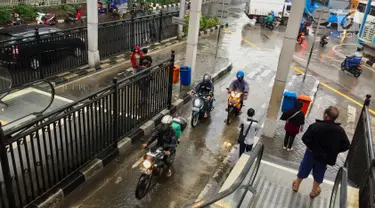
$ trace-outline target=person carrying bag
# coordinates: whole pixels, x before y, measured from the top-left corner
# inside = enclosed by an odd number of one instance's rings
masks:
[[[238,140],[239,146],[240,146],[239,151],[239,158],[245,151],[249,153],[252,149],[254,142],[254,137],[259,129],[258,122],[259,121],[254,120],[253,117],[255,114],[255,110],[251,108],[247,111],[248,118],[240,124],[240,132]]]
[[[293,150],[293,148],[292,148],[295,138],[298,133],[303,131],[303,126],[305,122],[305,116],[301,109],[302,109],[302,105],[303,105],[301,101],[296,101],[295,106],[293,109],[288,110],[283,113],[280,119],[286,121],[285,127],[284,128],[286,132],[285,134],[284,143],[283,149],[288,151],[288,152]]]

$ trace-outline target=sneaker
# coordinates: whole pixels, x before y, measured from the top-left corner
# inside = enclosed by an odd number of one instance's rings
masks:
[[[283,149],[286,150],[288,148],[284,146]]]
[[[287,151],[289,152],[293,150],[293,148],[288,148]]]

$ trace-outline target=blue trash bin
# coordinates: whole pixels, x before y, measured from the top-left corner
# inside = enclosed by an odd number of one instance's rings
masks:
[[[284,91],[283,97],[283,101],[281,111],[284,112],[294,107],[297,99],[297,94],[295,92],[287,91],[285,93]]]
[[[191,67],[189,66],[181,66],[180,69],[180,81],[181,85],[186,86],[190,86],[191,84]]]

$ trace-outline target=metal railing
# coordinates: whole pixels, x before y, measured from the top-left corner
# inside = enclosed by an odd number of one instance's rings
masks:
[[[171,107],[172,89],[172,76],[173,70],[167,70],[174,65],[174,52],[172,52],[172,58],[143,72],[122,80],[115,79],[112,85],[74,103],[66,105],[35,120],[16,127],[5,132],[0,127],[0,154],[1,158],[0,187],[0,208],[14,208],[27,206],[67,178],[75,174],[85,165],[102,153],[117,148],[117,142],[135,129],[164,109]]]
[[[332,190],[330,201],[330,208],[337,208],[335,207],[342,208],[346,208],[347,206],[347,199],[348,179],[347,170],[345,167],[341,167],[338,172],[336,176],[335,182],[333,187]]]
[[[75,69],[76,68],[88,64],[87,27],[76,28],[43,34],[37,28],[34,35],[2,41],[0,41],[0,65],[8,69],[11,75],[14,87]],[[162,12],[158,14],[141,17],[104,23],[99,25],[99,35],[98,46],[101,58],[103,59],[123,53],[132,51],[135,46],[144,46],[177,36],[177,25],[172,24],[172,16],[178,16],[178,12]]]
[[[232,201],[224,203],[228,206],[229,202],[231,207],[239,207],[244,199],[248,190],[252,190],[252,188],[260,166],[263,154],[264,148],[264,144],[257,144],[254,150],[250,153],[250,157],[239,175],[232,185],[229,188],[222,191],[214,196],[209,198],[205,198],[193,204],[185,207],[188,208],[201,208],[208,207],[213,204],[218,203],[222,200],[224,200],[234,194],[234,192],[238,195],[242,195],[241,200]],[[236,193],[238,190],[242,192],[242,193]]]
[[[369,112],[369,108],[371,96],[367,94],[358,122],[348,154],[347,159],[345,163],[345,167],[347,167],[348,173],[349,184],[359,189],[359,207],[364,208],[371,207],[375,207],[375,170],[374,166],[375,164],[374,155],[375,157],[374,148],[374,144],[371,127],[371,116]]]
[[[37,6],[55,6],[65,4],[79,4],[86,3],[86,0],[1,0],[0,2],[0,6],[15,6],[21,4],[27,4]]]
[[[160,12],[160,14],[151,15],[135,18],[132,15],[132,19],[114,21],[105,23],[99,25],[99,48],[100,56],[102,59],[133,50],[134,46],[144,46],[177,36],[177,25],[172,23],[172,16],[178,16],[178,12]]]

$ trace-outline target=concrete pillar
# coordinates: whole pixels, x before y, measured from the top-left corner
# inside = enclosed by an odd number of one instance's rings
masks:
[[[267,113],[267,117],[265,123],[263,131],[263,135],[270,138],[274,137],[276,132],[278,115],[285,86],[290,68],[290,65],[292,61],[295,48],[296,40],[298,33],[300,24],[304,10],[305,0],[293,1],[293,6],[291,9],[291,13],[288,22],[288,26],[285,33],[283,41],[283,46],[280,53],[278,66],[271,96]]]
[[[185,14],[186,0],[180,0],[180,6],[179,17],[180,19],[184,19],[185,18]],[[178,39],[181,40],[183,36],[183,27],[185,26],[181,25],[178,25]]]
[[[98,18],[97,1],[87,1],[87,22],[88,42],[88,59],[89,67],[92,68],[99,68],[100,66],[100,57],[98,49]]]
[[[200,19],[201,14],[202,0],[195,0],[191,2],[190,16],[188,32],[187,43],[186,55],[185,64],[191,66],[192,70],[192,74],[194,74],[195,67],[196,63],[197,48],[199,35]],[[194,80],[192,80],[193,84]]]

